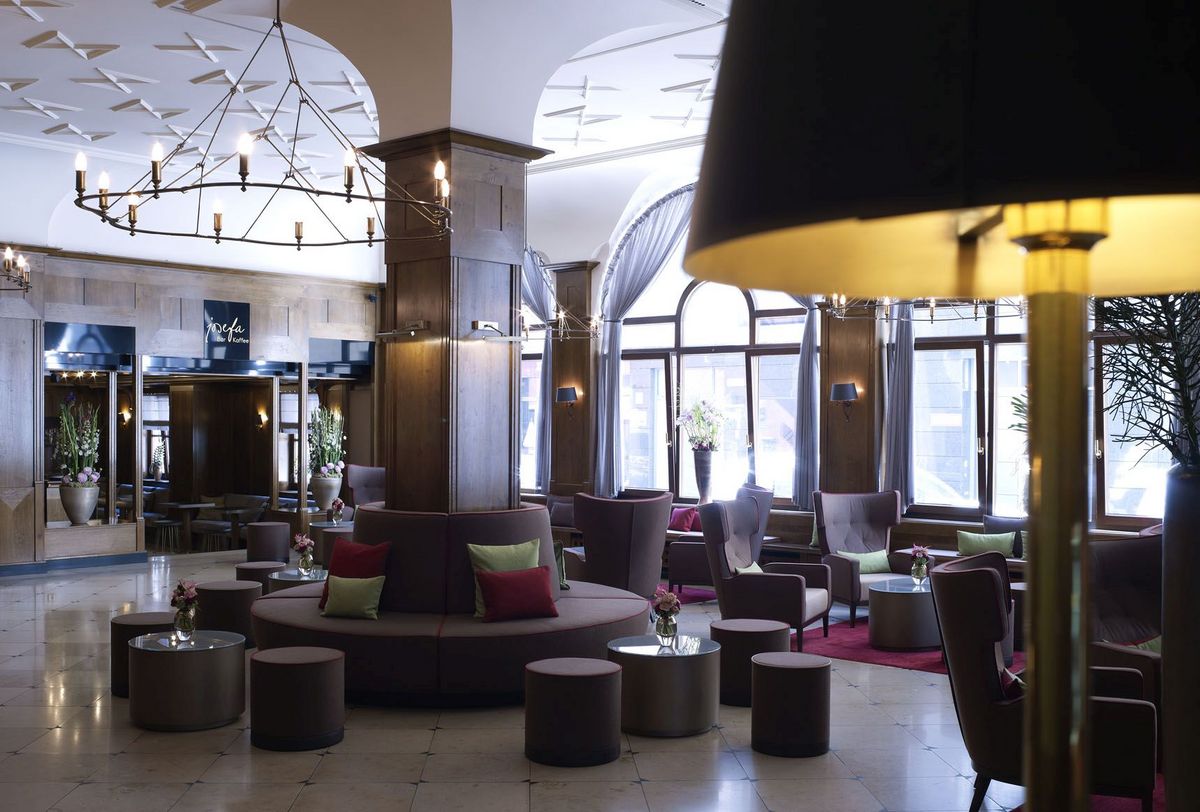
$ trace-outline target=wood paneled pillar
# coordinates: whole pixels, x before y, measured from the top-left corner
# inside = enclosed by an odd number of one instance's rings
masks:
[[[577,389],[578,401],[571,409],[555,403],[551,413],[552,438],[551,447],[550,493],[567,495],[582,491],[591,494],[595,451],[595,373],[598,348],[597,340],[577,336],[555,340],[553,350],[553,379],[555,388],[572,386]],[[557,300],[572,325],[589,324],[592,314],[592,277],[598,262],[573,262],[548,265],[547,269],[555,279]]]
[[[387,469],[386,502],[390,508],[431,511],[463,511],[513,508],[518,502],[517,398],[519,375],[519,343],[488,340],[517,333],[520,298],[519,274],[525,242],[525,165],[546,153],[542,150],[448,129],[382,143],[364,150],[385,162],[389,179],[423,201],[433,199],[433,166],[444,160],[451,188],[452,234],[438,241],[395,242],[386,244],[387,283],[382,302],[378,358],[380,464]],[[397,204],[387,210],[388,234],[416,236],[430,227],[417,213]],[[474,322],[493,322],[498,330],[474,328]]]
[[[845,319],[835,318],[824,312],[821,323],[820,376],[820,461],[819,486],[821,490],[833,492],[872,492],[878,490],[880,449],[882,425],[882,384],[880,378],[880,333],[872,308],[849,308]],[[836,383],[853,383],[857,387],[858,400],[854,402],[846,420],[841,404],[829,401],[831,386]]]

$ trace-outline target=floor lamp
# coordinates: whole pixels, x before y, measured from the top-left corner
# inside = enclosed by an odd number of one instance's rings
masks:
[[[1087,297],[1169,293],[1200,288],[1200,196],[1200,63],[1197,3],[1096,8],[1062,0],[949,0],[934,4],[875,4],[865,18],[860,6],[833,0],[736,0],[731,10],[684,268],[697,277],[746,287],[805,293],[831,291],[853,297],[980,299],[1025,295],[1029,302],[1031,513],[1029,675],[1025,747],[1026,809],[1036,812],[1083,810],[1087,802],[1087,451]],[[1195,756],[1168,750],[1168,795],[1196,779],[1170,761]]]

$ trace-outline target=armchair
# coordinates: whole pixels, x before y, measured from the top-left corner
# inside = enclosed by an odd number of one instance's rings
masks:
[[[350,490],[352,500],[357,507],[365,504],[385,501],[385,489],[386,469],[382,467],[377,467],[348,464],[346,470],[346,482]]]
[[[842,493],[814,492],[815,519],[818,543],[823,563],[831,568],[833,600],[848,604],[850,611],[850,627],[855,627],[857,607],[868,603],[870,584],[908,573],[910,566],[909,557],[891,552],[890,530],[900,523],[900,494],[895,490],[877,493]],[[841,552],[864,553],[887,550],[889,560],[889,573],[861,574],[859,561],[837,554]]]
[[[1000,643],[1011,634],[1008,571],[1004,556],[993,552],[952,560],[933,569],[931,583],[956,712],[963,739],[977,776],[970,812],[979,811],[991,780],[1022,784],[1023,696],[1006,696],[1001,679]],[[1093,729],[1091,773],[1094,793],[1140,798],[1144,812],[1152,810],[1155,779],[1157,717],[1154,705],[1146,700],[1141,675],[1135,670],[1119,668],[1092,668],[1093,695],[1089,706]]]
[[[824,633],[828,637],[830,607],[830,568],[823,564],[775,563],[767,564],[762,573],[738,573],[737,569],[751,564],[751,540],[759,524],[756,503],[752,497],[744,496],[734,501],[711,503],[700,507],[705,547],[722,618],[750,618],[783,621],[797,630],[797,646],[802,649],[804,627],[820,618]]]
[[[710,569],[701,533],[689,534],[687,538],[674,541],[668,545],[667,568],[669,586],[698,585],[712,585]],[[774,490],[747,483],[737,490],[736,498],[748,497],[755,501],[758,519],[757,529],[751,539],[751,560],[757,562],[760,556],[774,495]]]
[[[668,492],[645,498],[625,498],[609,499],[579,493],[574,496],[574,522],[583,537],[583,556],[574,548],[566,548],[563,553],[572,557],[565,565],[571,577],[627,590],[646,597],[654,595],[661,576],[663,551],[673,496]]]

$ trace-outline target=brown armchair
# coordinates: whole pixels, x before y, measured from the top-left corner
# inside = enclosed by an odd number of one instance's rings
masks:
[[[980,810],[991,780],[1022,784],[1023,696],[1006,698],[1001,683],[999,646],[1010,633],[1011,598],[1006,561],[1000,553],[990,552],[949,562],[933,568],[931,584],[959,727],[977,777],[970,812]],[[1140,798],[1145,812],[1152,810],[1156,757],[1156,714],[1154,705],[1147,701],[1139,672],[1121,668],[1092,668],[1094,693],[1089,706],[1092,723],[1092,791],[1104,794]]]
[[[349,464],[346,468],[346,481],[351,493],[351,499],[356,506],[377,502],[385,501],[385,491],[386,469],[382,467],[377,467]]]
[[[857,607],[868,602],[870,584],[908,573],[911,565],[909,556],[891,552],[890,530],[900,523],[900,494],[895,490],[877,493],[844,493],[814,492],[814,506],[818,546],[822,554],[822,561],[831,568],[833,600],[847,604],[850,609],[850,626],[855,626]],[[839,552],[866,553],[881,550],[888,551],[890,572],[875,574],[860,574],[860,562],[838,554]]]
[[[653,596],[660,581],[663,551],[672,503],[671,493],[661,493],[649,498],[603,498],[580,493],[574,496],[574,523],[583,536],[583,556],[574,548],[567,548],[563,553],[575,559],[566,565],[571,577],[627,590],[646,597]]]
[[[705,546],[722,618],[750,618],[782,621],[797,630],[797,646],[802,649],[804,628],[819,618],[822,622],[824,633],[828,637],[829,613],[832,603],[829,592],[830,568],[823,564],[775,563],[767,564],[762,573],[738,573],[737,569],[751,564],[751,540],[759,524],[756,501],[751,497],[745,496],[733,501],[711,503],[700,507]]]
[[[685,585],[713,585],[702,533],[689,533],[686,538],[671,542],[668,546],[667,568],[669,584],[672,588]],[[751,538],[751,560],[758,561],[763,544],[774,496],[774,490],[747,483],[738,489],[736,498],[748,497],[755,500],[758,518],[758,525],[755,533]]]

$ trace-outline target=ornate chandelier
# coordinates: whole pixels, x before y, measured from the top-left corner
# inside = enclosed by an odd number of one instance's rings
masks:
[[[833,293],[817,306],[824,312],[835,318],[844,320],[871,319],[878,321],[926,321],[930,322],[979,320],[988,316],[988,307],[994,307],[993,318],[1024,317],[1027,305],[1023,297],[1002,298],[994,300],[970,299],[939,299],[934,297],[919,299],[903,299],[884,297],[880,299],[848,298],[844,295]],[[912,304],[915,313],[910,317],[900,316],[892,307]]]
[[[112,190],[108,172],[100,172],[95,194],[87,190],[87,156],[79,152],[75,164],[75,206],[98,216],[105,224],[134,235],[138,233],[273,246],[322,247],[442,238],[450,232],[449,183],[441,160],[432,169],[433,200],[419,200],[402,186],[388,180],[383,167],[359,151],[300,81],[281,20],[278,0],[274,22],[227,93],[169,153],[157,142],[150,153],[150,169],[126,190]],[[289,72],[284,90],[267,114],[266,126],[234,136],[220,132],[246,76],[275,33]],[[341,188],[321,188],[322,177],[297,153],[297,142],[313,136],[301,130],[316,122],[343,150]],[[306,197],[321,233],[306,240],[304,220],[290,217],[294,226],[283,233],[265,215],[278,200],[302,200],[297,195]],[[264,201],[244,223],[229,223],[218,192],[255,192]],[[284,162],[278,181],[251,177],[251,157],[257,148]],[[166,210],[162,220],[156,218],[155,201],[191,195],[196,204]],[[337,199],[346,204],[358,203],[366,211],[351,229],[345,216],[332,209]],[[410,216],[400,215],[391,235],[384,225],[383,209],[390,204]],[[189,146],[193,140],[204,142],[200,150]],[[223,154],[219,151],[236,143],[236,150]],[[232,177],[235,156],[238,180]],[[213,131],[201,132],[212,121]],[[425,223],[412,229],[412,221]]]
[[[23,254],[18,254],[14,257],[13,247],[7,246],[4,250],[0,291],[14,291],[29,292],[31,288],[29,264]]]

